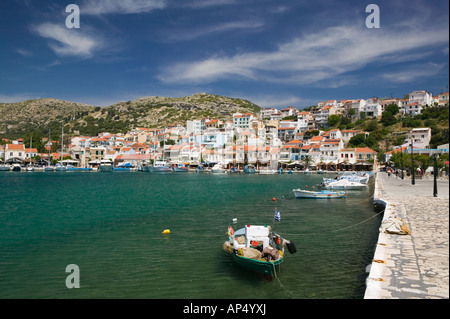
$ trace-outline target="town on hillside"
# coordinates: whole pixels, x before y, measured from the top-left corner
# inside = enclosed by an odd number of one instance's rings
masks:
[[[448,176],[448,143],[430,149],[430,142],[433,132],[428,126],[409,130],[400,145],[393,146],[380,157],[377,151],[369,146],[354,147],[353,138],[369,138],[369,132],[363,130],[330,128],[330,120],[335,116],[342,116],[354,120],[371,118],[380,119],[390,105],[396,106],[400,115],[413,117],[420,114],[428,106],[448,106],[449,92],[434,96],[426,91],[414,91],[409,94],[407,99],[390,98],[384,99],[331,100],[319,102],[316,107],[300,110],[291,106],[282,109],[272,108],[262,108],[258,114],[246,113],[235,113],[228,121],[208,118],[187,121],[185,125],[170,125],[164,128],[146,128],[138,127],[127,132],[115,134],[103,132],[95,136],[71,136],[56,142],[44,137],[40,142],[44,144],[46,152],[40,152],[24,139],[10,140],[4,139],[0,155],[5,164],[18,163],[23,166],[59,164],[96,168],[107,159],[115,167],[126,165],[137,168],[147,165],[151,165],[156,161],[165,161],[173,165],[182,164],[192,168],[219,163],[228,169],[242,170],[245,165],[253,165],[258,169],[282,169],[318,171],[373,170],[380,164],[392,165],[391,157],[400,152],[406,160],[411,153],[424,155],[430,158],[435,154],[446,154],[446,170]]]

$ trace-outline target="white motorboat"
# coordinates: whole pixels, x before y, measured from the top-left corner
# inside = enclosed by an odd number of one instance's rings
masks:
[[[223,168],[222,164],[216,164],[211,168],[211,172],[213,173],[217,173],[216,174],[218,173],[221,174],[226,173],[226,170]]]
[[[341,198],[345,198],[346,196],[346,192],[344,191],[331,191],[327,190],[317,191],[311,191],[299,189],[293,189],[294,194],[296,198],[300,198],[319,199],[324,199]]]
[[[149,171],[152,172],[171,172],[172,170],[169,165],[166,161],[155,161],[153,165],[153,166],[150,167]]]
[[[330,182],[326,183],[325,186],[326,189],[339,189],[337,190],[346,189],[363,189],[368,187],[368,185],[347,179],[339,179],[341,180],[337,180]]]
[[[101,172],[112,172],[113,168],[112,162],[111,161],[106,159],[102,159],[100,162],[99,169]]]

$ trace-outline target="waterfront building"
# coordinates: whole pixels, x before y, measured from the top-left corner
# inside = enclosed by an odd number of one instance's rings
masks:
[[[414,128],[406,134],[408,136],[405,140],[403,145],[407,145],[411,143],[411,139],[413,142],[413,144],[415,148],[428,148],[431,138],[431,128]]]
[[[27,160],[27,161],[34,157],[39,155],[37,148],[26,148],[25,151],[25,160]]]
[[[7,161],[19,161],[21,162],[25,160],[25,149],[24,144],[6,144],[6,148],[5,159]]]

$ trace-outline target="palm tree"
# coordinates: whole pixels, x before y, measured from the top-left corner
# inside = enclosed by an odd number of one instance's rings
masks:
[[[312,159],[310,155],[306,155],[303,157],[303,161],[306,167],[307,168],[308,168],[312,161]]]

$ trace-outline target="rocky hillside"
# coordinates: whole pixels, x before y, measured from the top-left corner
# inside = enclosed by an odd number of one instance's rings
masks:
[[[236,112],[258,112],[260,107],[246,100],[203,93],[199,93],[186,97],[174,98],[154,96],[141,98],[133,101],[122,102],[106,107],[96,107],[89,105],[53,99],[45,99],[31,100],[15,103],[8,103],[0,104],[0,134],[9,138],[16,138],[24,136],[27,132],[36,131],[45,137],[48,133],[49,129],[53,132],[60,132],[62,123],[65,124],[64,132],[72,132],[76,134],[93,135],[103,131],[108,131],[114,133],[123,132],[136,127],[164,127],[170,124],[180,124],[185,125],[187,120],[205,118],[231,119],[232,114]]]

